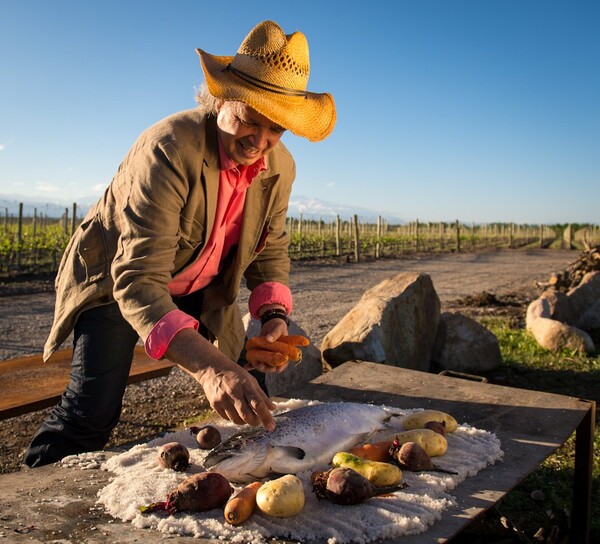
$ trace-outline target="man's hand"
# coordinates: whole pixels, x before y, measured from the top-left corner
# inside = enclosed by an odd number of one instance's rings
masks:
[[[307,347],[310,343],[309,339],[300,335],[286,335],[280,336],[277,340],[270,342],[266,336],[258,336],[250,337],[245,343],[246,353],[246,361],[256,369],[265,368],[270,371],[275,371],[280,372],[284,370],[289,362],[301,362],[303,354],[299,347]]]
[[[276,427],[271,411],[276,407],[260,387],[254,377],[239,365],[229,359],[207,340],[192,329],[184,329],[175,335],[165,355],[170,360],[177,364],[201,385],[210,405],[220,416],[237,424],[263,425],[267,430],[272,430]]]

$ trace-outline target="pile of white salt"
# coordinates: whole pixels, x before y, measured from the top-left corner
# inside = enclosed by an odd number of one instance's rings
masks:
[[[304,484],[306,500],[303,512],[292,518],[271,518],[258,511],[242,526],[232,526],[224,521],[222,508],[202,513],[179,513],[171,516],[163,512],[142,514],[138,507],[163,500],[182,481],[193,473],[204,471],[203,463],[206,453],[196,447],[195,438],[186,430],[171,433],[108,459],[102,467],[116,474],[110,483],[99,492],[99,503],[113,516],[141,528],[196,537],[225,539],[234,542],[261,543],[272,537],[288,538],[301,541],[316,540],[342,544],[351,542],[364,543],[379,539],[394,538],[423,532],[442,516],[443,511],[456,502],[450,491],[467,478],[501,459],[503,454],[498,438],[492,433],[462,423],[455,432],[447,435],[448,449],[443,457],[434,458],[435,463],[459,473],[455,475],[433,472],[412,473],[407,471],[403,472],[403,480],[409,486],[389,496],[373,498],[354,506],[339,506],[317,498],[311,490],[310,474],[315,470],[327,470],[329,466],[315,467],[298,475]],[[190,449],[190,466],[184,474],[159,467],[156,460],[160,445],[176,440]],[[223,439],[239,431],[239,427],[221,421],[212,423],[221,431]],[[297,408],[314,402],[294,399],[278,404],[278,412]],[[234,484],[236,490],[241,487]]]

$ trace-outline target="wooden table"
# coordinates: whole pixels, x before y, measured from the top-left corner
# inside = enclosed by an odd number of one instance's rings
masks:
[[[4,386],[3,393],[0,397],[0,420],[7,419],[27,413],[56,405],[69,382],[69,378],[73,353],[73,349],[64,349],[56,352],[48,362],[43,362],[41,355],[32,355],[18,358],[7,361],[0,361],[0,381]],[[166,360],[157,361],[150,358],[141,346],[136,345],[128,380],[129,384],[167,375],[175,365]]]
[[[459,421],[496,433],[505,453],[503,460],[483,470],[463,482],[452,491],[458,503],[444,512],[442,518],[424,533],[403,538],[402,544],[447,543],[478,515],[492,506],[576,432],[576,454],[574,479],[573,528],[572,542],[589,543],[592,448],[595,408],[594,402],[558,395],[511,388],[370,363],[349,362],[307,384],[300,385],[288,394],[287,398],[302,398],[326,401],[354,401],[379,403],[404,408],[431,408],[450,412]],[[74,542],[114,543],[144,542],[148,544],[163,543],[165,536],[155,531],[137,529],[131,525],[111,518],[95,505],[96,494],[108,481],[110,474],[98,470],[84,471],[55,466],[48,466],[0,476],[1,501],[0,506],[1,530],[16,543],[68,539]]]

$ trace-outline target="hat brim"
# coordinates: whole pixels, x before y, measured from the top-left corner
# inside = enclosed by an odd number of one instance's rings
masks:
[[[225,100],[241,101],[257,111],[272,121],[299,136],[304,137],[312,141],[319,141],[325,138],[332,132],[336,119],[336,111],[333,96],[328,93],[315,93],[307,92],[305,96],[291,96],[269,92],[254,86],[241,79],[233,73],[225,70],[234,57],[227,56],[215,56],[197,48],[209,92],[215,97]]]

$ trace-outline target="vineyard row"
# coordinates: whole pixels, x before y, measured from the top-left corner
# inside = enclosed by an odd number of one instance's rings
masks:
[[[506,223],[476,224],[413,221],[405,224],[391,224],[379,217],[375,223],[361,222],[355,215],[347,220],[337,217],[331,221],[316,220],[288,217],[287,230],[290,236],[290,256],[293,260],[330,258],[350,262],[399,256],[413,253],[477,251],[492,249],[530,247],[578,247],[582,240],[593,245],[600,243],[600,228],[594,224],[574,227]],[[34,217],[9,217],[6,213],[0,233],[0,275],[7,276],[24,273],[53,272],[57,270],[62,254],[69,240],[79,223],[74,204],[71,215],[66,208],[62,218]]]

